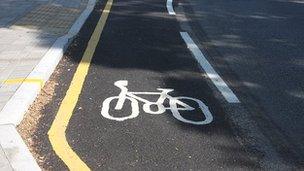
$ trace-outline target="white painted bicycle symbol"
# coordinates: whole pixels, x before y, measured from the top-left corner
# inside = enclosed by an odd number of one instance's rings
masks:
[[[131,92],[127,90],[128,80],[119,80],[114,83],[115,86],[121,89],[120,95],[110,97],[104,100],[101,112],[102,116],[108,119],[118,121],[122,121],[135,118],[139,115],[139,101],[144,103],[143,105],[143,109],[146,113],[158,115],[156,114],[163,114],[167,110],[171,110],[174,117],[180,121],[187,123],[198,125],[203,125],[211,123],[213,121],[213,117],[207,106],[200,100],[194,98],[182,96],[178,97],[173,97],[167,94],[175,90],[171,89],[158,88],[159,92]],[[192,111],[195,109],[182,100],[192,101],[198,104],[199,110],[204,116],[205,119],[201,121],[193,121],[185,118],[181,115],[179,111]],[[131,103],[131,107],[132,111],[130,115],[121,117],[115,117],[110,115],[109,112],[110,104],[114,100],[118,100],[114,110],[121,110],[126,100],[129,100]],[[155,102],[151,102],[143,98],[136,96],[139,95],[159,95],[159,99]],[[169,101],[169,107],[165,107],[164,103],[167,98]],[[157,106],[158,110],[154,111],[150,110],[152,106]]]

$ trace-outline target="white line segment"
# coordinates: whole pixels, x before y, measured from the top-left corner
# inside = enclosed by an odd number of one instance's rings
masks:
[[[237,97],[224,81],[214,69],[208,61],[204,55],[198,47],[194,42],[190,36],[187,32],[180,32],[181,35],[187,46],[194,56],[200,65],[214,84],[224,97],[228,103],[240,103],[239,99]]]
[[[176,15],[175,11],[174,11],[173,7],[172,3],[173,5],[173,0],[167,0],[167,8],[169,15]]]

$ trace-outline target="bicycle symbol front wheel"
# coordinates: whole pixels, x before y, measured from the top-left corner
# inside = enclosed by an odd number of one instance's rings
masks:
[[[104,100],[102,107],[101,114],[105,118],[117,121],[124,121],[124,120],[136,118],[139,114],[139,108],[138,101],[135,99],[129,97],[125,97],[126,100],[130,100],[131,102],[131,107],[132,111],[130,115],[123,117],[115,117],[110,115],[109,111],[111,102],[116,99],[119,100],[119,96],[113,96],[115,97],[110,97]]]
[[[213,121],[213,117],[207,106],[200,100],[193,98],[189,97],[185,97],[181,96],[182,97],[174,97],[174,98],[170,100],[170,105],[173,116],[180,121],[183,121],[181,122],[197,125],[205,125],[210,123]],[[180,110],[186,111],[188,109],[183,108],[179,108],[177,107],[179,100],[180,102],[184,99],[185,100],[190,100],[195,101],[198,105],[205,118],[205,120],[199,121],[194,121],[187,119],[186,119],[183,117],[181,115],[179,111]],[[185,103],[184,101],[183,103]]]

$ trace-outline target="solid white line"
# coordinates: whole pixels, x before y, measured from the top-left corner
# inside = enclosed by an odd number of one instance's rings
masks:
[[[174,0],[167,0],[167,8],[169,15],[176,15],[175,11],[174,11],[172,3],[174,3],[172,1]]]
[[[194,42],[187,32],[180,32],[181,35],[183,39],[194,56],[200,65],[214,84],[224,97],[228,103],[240,103],[239,99],[237,97],[224,81],[218,74],[211,65],[208,61],[204,55],[198,47]]]

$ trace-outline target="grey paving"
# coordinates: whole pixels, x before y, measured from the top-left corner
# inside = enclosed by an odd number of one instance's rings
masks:
[[[39,62],[44,55],[56,40],[58,38],[66,33],[82,11],[86,6],[88,0],[1,0],[0,3],[0,53],[0,111],[5,105],[19,87],[22,81],[15,81],[17,80],[21,80],[27,77],[28,75]]]
[[[11,171],[13,170],[7,158],[6,157],[6,156],[1,146],[0,147],[0,170],[7,171]]]
[[[6,27],[13,23],[14,21],[32,9],[39,5],[47,2],[49,0],[29,0],[31,1],[25,0],[1,0],[0,3],[0,27]]]
[[[85,7],[86,7],[88,0],[1,0],[0,3],[0,80],[0,112],[14,94],[24,80],[39,62],[55,41],[66,33]],[[0,170],[13,170],[1,146],[0,145]]]

